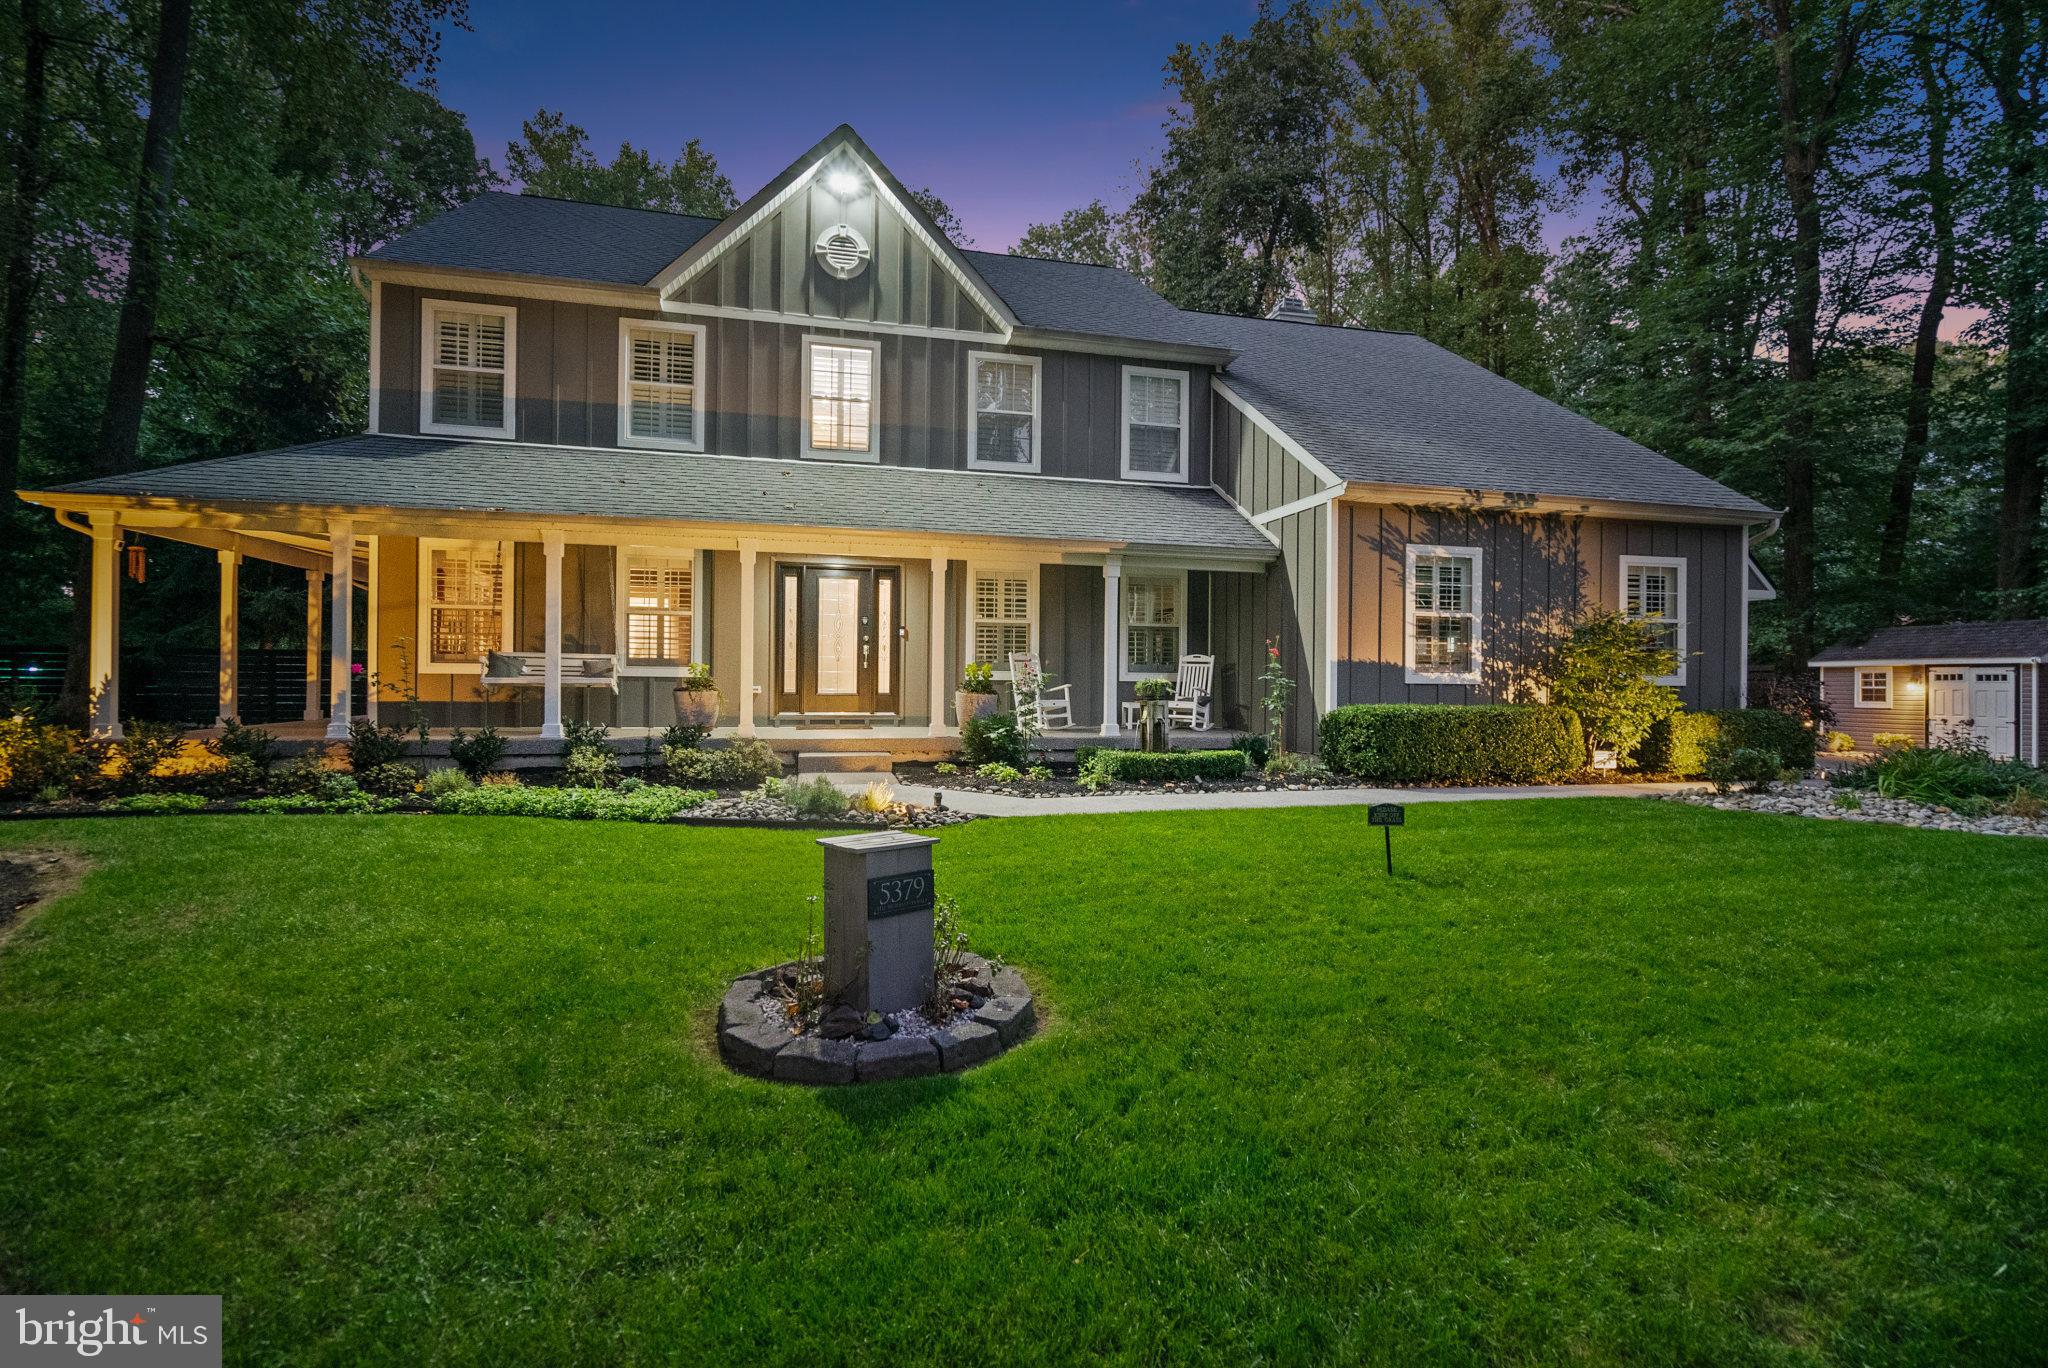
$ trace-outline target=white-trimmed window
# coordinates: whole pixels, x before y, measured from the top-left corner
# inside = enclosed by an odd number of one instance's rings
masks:
[[[1186,583],[1184,575],[1125,574],[1122,579],[1120,674],[1125,680],[1175,675],[1185,639]]]
[[[620,319],[619,444],[623,446],[694,451],[703,450],[703,416],[701,374],[705,330],[700,325],[662,321]]]
[[[1658,645],[1674,654],[1677,662],[1673,673],[1656,678],[1659,684],[1682,685],[1686,679],[1687,649],[1685,586],[1685,564],[1683,559],[1621,556],[1620,568],[1623,590],[1622,615],[1647,626]]]
[[[803,454],[808,457],[872,461],[879,460],[875,422],[879,346],[873,341],[808,337],[804,339],[804,373],[805,395],[802,423]]]
[[[422,302],[421,391],[420,427],[423,433],[511,438],[515,435],[516,309],[510,306],[472,304],[430,299]]]
[[[1857,708],[1889,708],[1892,704],[1893,671],[1891,666],[1857,667],[1855,671],[1854,702]]]
[[[654,673],[674,673],[695,658],[695,555],[690,552],[647,552],[627,550],[621,552],[621,631],[626,667]]]
[[[970,574],[970,601],[968,607],[971,631],[970,662],[990,665],[1000,677],[1010,677],[1010,654],[1035,652],[1035,606],[1037,571],[1035,567],[975,567]]]
[[[1480,679],[1482,639],[1481,598],[1482,551],[1478,548],[1412,545],[1406,551],[1406,683],[1473,684]]]
[[[1039,416],[1041,387],[1039,358],[1005,353],[970,352],[968,357],[971,418],[968,433],[968,467],[1003,470],[1036,471],[1040,466],[1042,436]]]
[[[480,670],[486,652],[510,650],[511,623],[506,604],[511,552],[507,543],[452,541],[423,539],[420,544],[420,671],[434,673],[464,673]]]
[[[1122,367],[1122,474],[1125,478],[1186,483],[1188,476],[1188,377],[1185,371],[1128,366]]]

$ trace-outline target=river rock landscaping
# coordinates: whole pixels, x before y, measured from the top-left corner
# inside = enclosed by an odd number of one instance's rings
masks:
[[[2048,837],[2048,820],[2003,813],[1971,815],[1946,806],[1922,804],[1851,789],[1832,789],[1804,781],[1795,783],[1773,783],[1760,792],[1708,792],[1671,795],[1670,800],[1725,811],[1744,811],[1809,817],[1832,821],[1876,823],[1995,835]]]

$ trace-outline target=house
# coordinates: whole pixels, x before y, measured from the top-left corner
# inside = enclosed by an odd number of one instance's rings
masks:
[[[1879,733],[1903,735],[1918,745],[1965,737],[1995,758],[2020,758],[2038,766],[2043,759],[2042,730],[2048,726],[2048,707],[2041,698],[2042,666],[2048,659],[2048,619],[1901,625],[1880,629],[1861,641],[1837,643],[1809,663],[1820,672],[1823,698],[1835,712],[1838,728],[1853,737],[1859,750],[1874,750]]]
[[[1769,593],[1748,552],[1775,524],[1772,510],[1414,336],[1316,325],[1297,300],[1270,320],[1184,313],[1117,269],[962,250],[947,241],[863,140],[841,126],[722,221],[505,194],[485,194],[353,262],[371,310],[369,426],[365,434],[23,492],[93,541],[91,661],[105,730],[118,725],[118,548],[127,536],[165,538],[216,549],[221,563],[222,716],[234,715],[235,584],[244,556],[305,569],[310,623],[306,720],[346,734],[347,693],[320,697],[321,617],[335,681],[346,681],[358,610],[366,615],[372,710],[416,696],[439,727],[492,721],[558,737],[565,715],[659,729],[684,662],[707,662],[722,694],[724,734],[932,752],[958,735],[951,695],[963,665],[1032,650],[1071,690],[1077,731],[1116,737],[1138,681],[1172,674],[1185,653],[1215,656],[1214,712],[1223,728],[1256,728],[1269,638],[1297,684],[1289,739],[1306,746],[1323,711],[1355,701],[1472,702],[1522,697],[1552,634],[1586,608],[1605,605],[1654,621],[1680,657],[1669,683],[1696,709],[1743,701],[1749,602]],[[520,688],[483,688],[524,651]]]

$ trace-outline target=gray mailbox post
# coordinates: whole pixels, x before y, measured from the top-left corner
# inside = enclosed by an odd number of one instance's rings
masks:
[[[818,839],[824,850],[824,941],[826,990],[859,1012],[891,1013],[923,1006],[932,993],[935,972],[934,933],[935,886],[931,850],[938,838],[899,832],[878,832]]]

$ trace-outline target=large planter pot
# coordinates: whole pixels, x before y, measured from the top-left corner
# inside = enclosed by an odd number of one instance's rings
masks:
[[[960,725],[964,727],[970,720],[991,715],[997,710],[999,699],[996,693],[978,693],[955,691],[956,714]]]
[[[1141,700],[1138,709],[1140,749],[1149,752],[1164,752],[1169,749],[1167,720],[1166,715],[1167,703],[1161,700]]]
[[[704,728],[708,731],[715,726],[719,711],[721,696],[716,688],[696,689],[678,686],[674,691],[677,720],[680,725]]]

